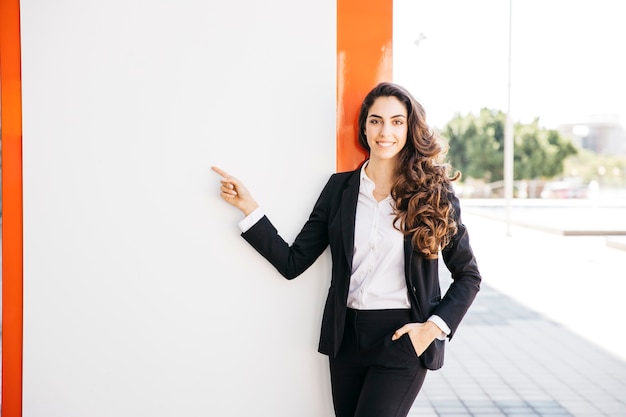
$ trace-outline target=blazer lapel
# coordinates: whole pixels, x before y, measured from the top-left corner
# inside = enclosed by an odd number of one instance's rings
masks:
[[[341,215],[341,229],[343,241],[344,251],[347,263],[352,268],[352,263],[354,246],[355,224],[356,208],[358,199],[358,195],[360,183],[360,168],[355,170],[348,181],[342,195],[342,200],[340,205]]]

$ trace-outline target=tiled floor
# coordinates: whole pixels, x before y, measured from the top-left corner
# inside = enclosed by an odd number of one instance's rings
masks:
[[[626,363],[622,355],[616,356],[566,327],[541,314],[490,286],[489,279],[483,281],[482,289],[452,341],[447,345],[446,362],[443,368],[428,375],[424,386],[409,415],[413,417],[495,417],[499,416],[516,417],[540,416],[551,417],[563,416],[580,417],[626,417]],[[489,226],[481,220],[472,223],[476,244],[500,245],[497,237],[489,235]],[[606,344],[617,338],[623,338],[624,330],[617,328],[615,334],[600,334]],[[507,248],[509,252],[514,249],[516,258],[523,258],[524,244]],[[595,302],[599,308],[603,300],[593,298],[585,308],[592,309]],[[444,284],[450,281],[442,270]],[[619,291],[623,286],[605,289]],[[492,261],[483,255],[483,263]],[[625,275],[622,268],[616,277]],[[542,236],[532,236],[534,242]],[[491,273],[497,269],[484,268]],[[552,251],[552,256],[559,257],[558,253]],[[521,279],[512,275],[510,280]],[[516,293],[522,293],[517,286]]]
[[[626,363],[603,351],[566,329],[531,311],[509,298],[484,285],[480,294],[452,342],[447,347],[446,363],[443,369],[430,373],[424,387],[412,409],[410,416],[432,417],[481,416],[573,416],[577,417],[626,416]]]

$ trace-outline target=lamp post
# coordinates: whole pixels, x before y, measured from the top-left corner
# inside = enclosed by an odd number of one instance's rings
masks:
[[[505,203],[506,235],[511,236],[511,206],[513,197],[514,159],[513,125],[511,115],[511,66],[512,44],[512,0],[509,0],[509,26],[508,49],[508,80],[506,124],[505,128],[504,147],[504,191]]]

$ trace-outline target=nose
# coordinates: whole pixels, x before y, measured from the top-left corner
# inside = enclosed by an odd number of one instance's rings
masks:
[[[382,136],[387,137],[391,136],[392,131],[391,127],[388,123],[384,123],[381,130],[381,134]]]

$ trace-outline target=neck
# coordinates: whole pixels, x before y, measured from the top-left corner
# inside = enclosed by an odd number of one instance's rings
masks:
[[[395,164],[395,160],[374,160],[370,159],[366,168],[365,169],[367,175],[371,179],[377,184],[389,184],[393,183],[394,178],[396,169]]]
[[[395,160],[374,160],[370,159],[365,169],[367,175],[375,184],[375,189],[374,191],[376,199],[379,200],[383,197],[389,195],[395,178]]]

